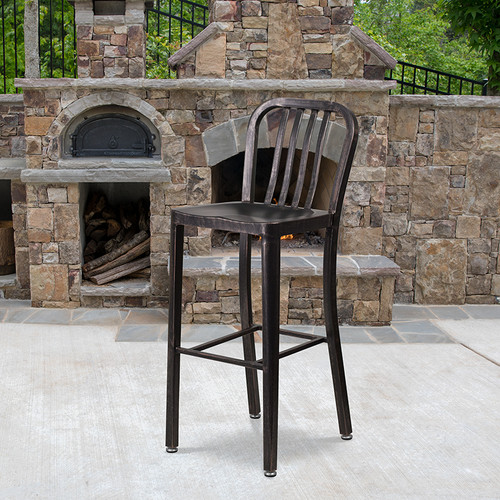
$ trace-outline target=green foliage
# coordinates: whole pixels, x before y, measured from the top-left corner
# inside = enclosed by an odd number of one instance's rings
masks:
[[[489,66],[489,87],[500,94],[500,2],[496,0],[438,0],[438,6],[444,11],[444,18],[448,20],[455,33],[466,35],[471,46],[482,54]]]
[[[75,46],[74,33],[74,10],[65,0],[63,4],[49,0],[39,0],[40,19],[39,17],[40,29],[40,69],[41,77],[48,77],[55,78],[76,76]]]
[[[66,0],[62,5],[60,1],[48,0],[39,0],[40,18],[39,16],[40,34],[39,46],[40,50],[40,67],[41,77],[53,77],[74,76],[76,72],[74,31],[74,13],[73,9]],[[3,19],[4,31],[0,40],[1,74],[0,88],[5,93],[13,93],[17,91],[14,85],[14,78],[24,76],[24,8],[25,2],[21,0],[3,0],[0,15]],[[3,62],[3,57],[5,61],[5,68]]]
[[[438,14],[436,0],[356,0],[355,5],[355,23],[374,39],[396,59],[404,61],[476,80],[481,80],[487,76],[488,69],[486,61],[478,51],[474,49],[465,36],[454,36],[450,30],[450,24]],[[417,73],[416,78],[417,83],[424,84],[424,73]],[[398,78],[397,72],[394,77]]]
[[[175,78],[175,72],[169,69],[167,62],[168,58],[200,32],[206,24],[206,10],[198,7],[193,7],[189,4],[182,3],[178,0],[160,0],[159,9],[163,14],[149,10],[148,17],[146,72],[146,78]],[[199,5],[206,6],[207,0],[196,0]],[[199,25],[194,27],[193,21]],[[158,5],[155,1],[155,10]]]
[[[162,0],[154,2],[154,7],[162,13],[149,11],[148,16],[147,57],[147,78],[175,78],[175,73],[168,68],[167,58],[202,30],[207,22],[207,10],[195,5],[177,0]],[[74,22],[74,10],[66,0],[61,4],[61,0],[39,0],[40,19],[40,67],[41,77],[76,77],[76,64]],[[13,93],[18,91],[14,86],[14,78],[24,76],[24,0],[0,0],[0,48],[0,92]],[[197,4],[207,7],[207,0],[197,0]],[[199,25],[193,27],[193,21]]]
[[[24,2],[20,1],[15,2],[11,1],[1,1],[0,14],[3,18],[3,22],[0,26],[0,79],[0,88],[5,93],[15,93],[14,80],[16,76],[20,77],[24,75]]]

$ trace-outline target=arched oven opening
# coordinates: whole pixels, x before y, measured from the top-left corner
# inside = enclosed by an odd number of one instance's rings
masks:
[[[70,152],[73,157],[97,157],[101,156],[126,157],[152,157],[156,149],[154,142],[156,135],[151,132],[148,127],[140,118],[117,113],[108,113],[84,118],[71,135],[71,143]]]

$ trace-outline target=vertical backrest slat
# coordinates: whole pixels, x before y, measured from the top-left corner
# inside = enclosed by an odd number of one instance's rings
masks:
[[[323,117],[321,125],[319,130],[315,152],[314,161],[308,193],[305,204],[305,208],[311,209],[319,177],[320,168],[323,150],[326,139],[327,126],[331,115],[330,111],[325,111]]]
[[[298,134],[301,122],[304,109],[299,108],[296,110],[296,114],[291,133],[285,169],[285,174],[283,180],[282,187],[280,192],[280,196],[278,201],[278,205],[282,206],[285,204],[288,193],[293,167],[293,162],[298,138]]]
[[[292,207],[297,208],[300,200],[304,184],[307,165],[308,158],[312,136],[318,113],[319,110],[313,109],[310,116],[304,138],[303,143],[298,175],[295,188],[294,195],[292,202]]]
[[[276,149],[271,167],[270,184],[267,188],[265,202],[271,203],[281,175],[281,152],[283,148],[292,111],[296,112],[292,128],[285,168],[278,204],[282,206],[286,203],[294,168],[294,162],[301,122],[305,111],[310,110],[312,115],[309,119],[304,136],[302,156],[299,163],[299,172],[291,206],[298,207],[301,200],[301,193],[307,181],[307,194],[304,208],[310,209],[314,200],[316,188],[320,181],[321,160],[326,149],[326,156],[338,164],[333,172],[333,183],[328,210],[334,217],[334,223],[339,224],[344,196],[358,138],[358,125],[355,115],[342,105],[334,102],[289,98],[277,98],[266,102],[259,106],[252,115],[249,122],[246,141],[242,193],[242,202],[254,202],[259,131],[259,126],[269,127],[269,120],[262,120],[268,113],[280,109],[283,114],[280,118],[280,124],[277,135]],[[345,128],[345,136],[339,145],[340,155],[327,147],[327,139],[333,113],[343,117]],[[315,153],[311,170],[310,181],[307,171],[309,164],[308,155],[311,151]],[[324,112],[317,135],[316,132],[319,112]],[[262,138],[271,131],[269,128],[262,130]],[[264,171],[268,171],[268,166],[264,166]],[[310,146],[315,143],[315,149]]]
[[[282,114],[277,136],[271,174],[266,194],[265,201],[266,205],[272,202],[279,172],[282,151],[290,110],[289,108],[283,108]]]

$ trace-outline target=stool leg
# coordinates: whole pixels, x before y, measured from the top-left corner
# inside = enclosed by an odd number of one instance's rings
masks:
[[[336,265],[337,243],[337,233],[335,229],[330,227],[326,231],[324,254],[324,276],[323,280],[324,292],[324,308],[326,332],[336,402],[339,427],[342,439],[348,440],[352,438],[352,429],[345,376],[338,321],[336,291]]]
[[[174,225],[172,222],[171,229],[170,274],[170,286],[167,353],[167,396],[166,419],[166,444],[167,452],[173,453],[177,451],[178,443],[179,411],[180,356],[176,349],[180,346],[181,333],[182,297],[183,243],[184,225]]]
[[[251,296],[251,236],[246,234],[240,234],[239,278],[240,316],[242,329],[248,328],[253,325],[253,320]],[[249,412],[251,418],[260,418],[260,407],[257,370],[252,368],[246,368],[246,377]],[[244,359],[248,361],[256,361],[254,333],[253,332],[242,337],[243,345]]]
[[[279,369],[279,334],[280,290],[280,238],[264,236],[262,240],[262,298],[263,320],[262,326],[263,344],[263,431],[264,465],[265,476],[272,477],[276,475],[277,463],[278,417]]]

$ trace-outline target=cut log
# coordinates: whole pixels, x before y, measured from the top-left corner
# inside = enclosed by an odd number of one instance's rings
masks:
[[[84,254],[84,256],[88,256],[96,253],[97,247],[97,243],[95,240],[91,240],[85,247]]]
[[[101,194],[97,193],[93,193],[90,199],[87,204],[86,208],[84,212],[84,219],[87,224],[95,215],[100,213],[107,205],[107,200],[105,196]]]
[[[130,278],[135,278],[139,279],[150,278],[151,274],[151,270],[149,267],[132,273],[131,274],[127,276]]]
[[[131,274],[137,271],[141,270],[150,266],[150,257],[148,256],[112,269],[108,271],[92,277],[91,276],[90,281],[98,285],[108,283],[117,279]]]
[[[120,213],[120,220],[124,228],[127,229],[131,228],[133,224],[133,220],[132,219],[133,213],[130,213],[126,206],[122,205],[121,205],[119,209]]]
[[[115,259],[120,256],[124,254],[148,238],[148,235],[146,231],[142,231],[137,233],[134,237],[114,250],[85,264],[82,269],[84,273],[85,273]]]
[[[96,229],[90,234],[90,238],[95,241],[99,242],[105,239],[106,238],[107,230],[105,229]]]
[[[91,220],[86,224],[85,231],[86,236],[89,236],[93,231],[106,224],[106,220],[101,218],[97,218]]]
[[[139,257],[150,250],[150,237],[148,239],[140,243],[136,246],[129,250],[129,251],[113,260],[83,274],[86,278],[97,275],[114,268],[124,264],[130,262]]]
[[[121,224],[116,220],[111,218],[107,220],[107,236],[108,238],[112,238],[119,233],[119,232],[121,228]]]
[[[146,200],[142,199],[143,200],[140,200],[138,205],[139,211],[139,218],[138,225],[140,230],[144,230],[148,231],[149,229],[149,209],[148,204]]]
[[[102,212],[102,214],[101,214],[104,219],[114,219],[118,218],[118,213],[115,208],[107,206]]]

